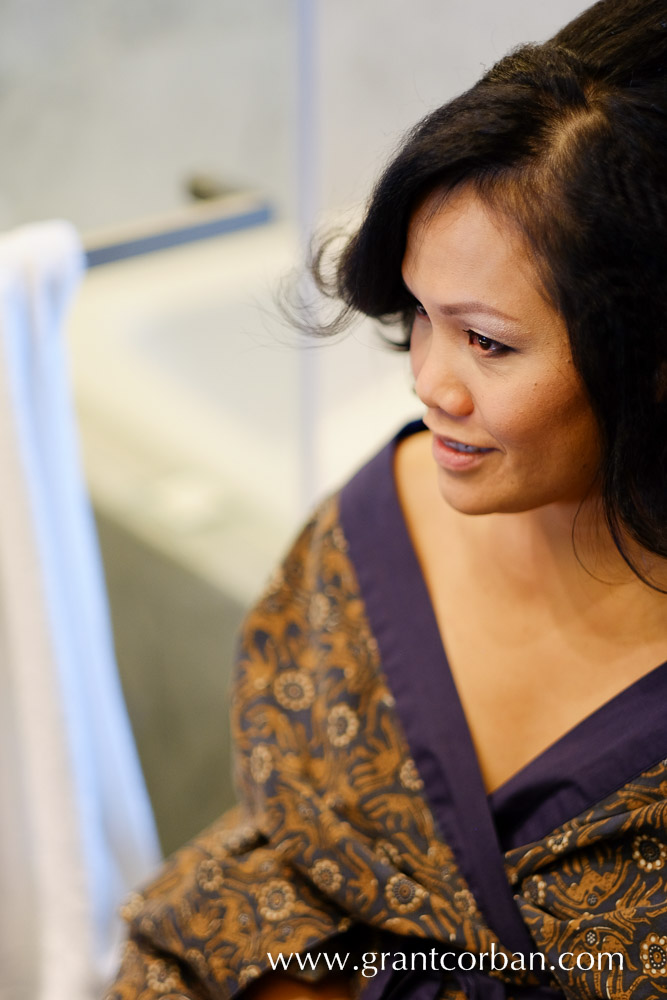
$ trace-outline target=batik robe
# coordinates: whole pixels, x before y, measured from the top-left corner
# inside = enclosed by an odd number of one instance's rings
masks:
[[[153,1000],[158,997],[209,1000],[236,997],[282,953],[348,955],[350,989],[364,1000],[481,997],[490,1000],[556,1000],[563,997],[650,1000],[667,995],[667,663],[658,666],[571,730],[490,795],[486,795],[470,734],[443,647],[431,602],[400,508],[392,469],[396,442],[424,428],[418,421],[406,427],[342,489],[318,507],[246,621],[241,636],[232,703],[240,805],[172,856],[155,881],[131,897],[124,911],[131,926],[123,966],[107,1000]],[[504,954],[506,968],[445,971],[409,957],[433,949],[441,956]],[[369,952],[389,955],[384,971],[363,970]],[[545,956],[546,971],[529,972],[533,953]],[[597,953],[615,953],[616,959],[597,968]]]

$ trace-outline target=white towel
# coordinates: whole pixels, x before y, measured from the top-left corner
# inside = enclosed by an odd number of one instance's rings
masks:
[[[92,1000],[112,973],[118,958],[122,931],[116,908],[130,889],[149,875],[159,861],[157,836],[130,729],[115,664],[104,582],[93,519],[81,472],[63,340],[65,312],[83,271],[83,255],[76,231],[66,222],[29,225],[0,238],[0,998],[9,1000]]]

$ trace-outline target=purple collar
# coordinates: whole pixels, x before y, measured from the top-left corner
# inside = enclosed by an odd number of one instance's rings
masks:
[[[507,947],[519,951],[530,950],[530,939],[516,907],[505,875],[502,852],[542,837],[607,796],[667,756],[667,663],[662,664],[591,714],[487,797],[469,730],[447,660],[428,591],[399,504],[393,469],[394,452],[400,439],[426,429],[420,420],[407,425],[343,488],[340,498],[340,515],[372,631],[379,645],[382,667],[396,701],[396,709],[438,827],[452,849],[485,917]]]

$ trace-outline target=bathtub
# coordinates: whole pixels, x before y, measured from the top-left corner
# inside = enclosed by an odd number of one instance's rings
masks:
[[[298,235],[288,223],[272,222],[253,228],[89,269],[71,315],[67,332],[88,483],[96,505],[243,602],[250,602],[310,507],[328,491],[336,487],[404,421],[420,412],[411,390],[406,357],[383,347],[372,324],[366,322],[338,343],[311,342],[287,327],[275,303],[279,287],[299,259]]]

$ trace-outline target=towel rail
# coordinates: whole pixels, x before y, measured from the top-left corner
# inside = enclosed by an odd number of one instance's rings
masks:
[[[265,224],[273,220],[274,212],[269,202],[261,195],[242,193],[198,202],[182,210],[115,228],[83,236],[86,264],[90,268],[245,229]]]

